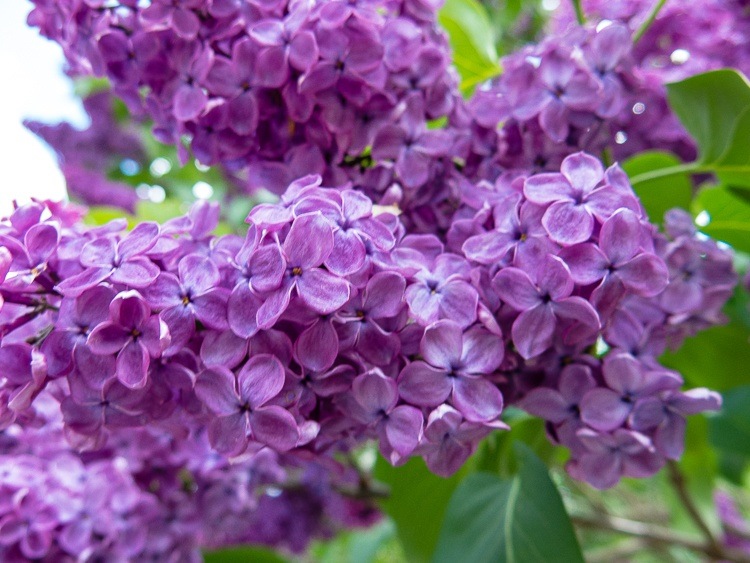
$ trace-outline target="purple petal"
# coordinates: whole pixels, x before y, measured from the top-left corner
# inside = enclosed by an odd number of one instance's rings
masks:
[[[384,375],[376,370],[372,370],[357,377],[352,384],[352,394],[354,398],[364,409],[366,413],[372,416],[388,413],[394,408],[398,400],[398,394],[397,385],[395,380]]]
[[[591,236],[594,226],[594,219],[584,205],[566,201],[552,203],[545,213],[542,219],[543,226],[553,240],[561,245],[570,245],[587,241]]]
[[[197,255],[190,255],[180,260],[178,267],[179,276],[187,290],[194,294],[200,294],[218,286],[220,282],[220,275],[217,267],[210,259]]]
[[[284,251],[288,259],[288,267],[299,267],[303,270],[321,265],[328,257],[333,249],[334,239],[331,224],[321,213],[312,213],[300,216],[295,220],[284,242]]]
[[[578,193],[570,184],[562,174],[554,173],[543,173],[534,175],[526,179],[524,183],[524,194],[528,200],[534,203],[541,204],[551,203],[562,200],[571,202]]]
[[[541,301],[537,288],[527,273],[517,268],[506,268],[499,271],[493,280],[493,285],[500,299],[512,306],[514,309],[522,311],[532,308],[539,304]]]
[[[502,362],[504,354],[504,345],[502,339],[486,330],[478,327],[474,327],[466,332],[463,336],[463,346],[461,362],[463,372],[480,375],[493,373]]]
[[[200,351],[200,356],[203,362],[208,366],[224,366],[230,369],[237,367],[247,355],[248,347],[245,338],[241,338],[231,331],[227,330],[222,332],[211,331],[207,332],[202,343]],[[252,315],[254,320],[255,315]]]
[[[275,451],[286,451],[295,447],[300,436],[299,429],[293,416],[280,406],[267,406],[254,411],[249,415],[252,432],[254,439],[261,443],[271,446]]]
[[[298,293],[303,302],[315,311],[321,314],[329,314],[340,308],[349,300],[350,292],[350,285],[347,281],[319,268],[313,268],[306,271],[297,278],[297,287]]]
[[[229,326],[236,335],[242,338],[250,338],[259,330],[257,318],[260,308],[264,304],[262,300],[253,293],[246,282],[240,280],[240,283],[235,287],[230,296],[227,305],[227,318]]]
[[[241,400],[248,402],[251,408],[256,409],[264,405],[273,398],[278,395],[283,387],[285,378],[283,366],[277,358],[269,354],[258,354],[250,358],[240,371],[238,377]]]
[[[600,388],[589,391],[583,398],[580,405],[581,415],[581,419],[588,425],[597,430],[605,432],[613,430],[622,426],[632,409],[632,405],[623,401],[620,394],[611,390],[603,388]]]
[[[158,224],[153,222],[144,222],[138,224],[118,245],[117,250],[121,259],[127,259],[145,253],[155,245],[160,230]]]
[[[503,407],[503,397],[498,388],[487,380],[476,377],[462,376],[453,379],[452,403],[464,416],[468,420],[472,422],[484,422],[494,420],[501,414]]]
[[[653,254],[640,254],[628,262],[622,265],[617,271],[618,276],[626,287],[636,293],[645,297],[652,297],[657,295],[662,292],[669,282],[669,273],[667,268],[662,259]]]
[[[519,406],[531,414],[553,423],[558,424],[568,419],[572,415],[568,403],[559,392],[549,388],[536,388],[529,392],[520,402]]]
[[[581,192],[587,193],[593,190],[596,186],[604,177],[604,170],[602,164],[597,158],[582,152],[579,152],[568,156],[564,159],[561,165],[561,172],[573,186]]]
[[[301,365],[311,370],[321,372],[326,370],[332,366],[338,354],[339,348],[338,336],[330,320],[319,320],[302,332],[295,343],[295,353]]]
[[[403,276],[394,272],[380,272],[371,277],[367,284],[365,291],[364,304],[367,309],[368,315],[373,318],[382,318],[395,316],[402,310],[404,303],[404,297],[406,282]]]
[[[202,371],[197,379],[195,386],[195,392],[197,396],[213,414],[224,416],[238,412],[239,400],[235,391],[235,378],[232,372],[225,367],[218,365],[210,369]]]
[[[522,312],[514,322],[512,326],[511,334],[513,342],[518,352],[525,360],[539,355],[551,346],[557,324],[556,319],[551,307],[547,305],[541,304],[535,307]]]
[[[93,353],[102,355],[118,353],[130,339],[131,335],[129,331],[121,326],[110,322],[106,322],[97,326],[88,336],[87,344]]]
[[[217,288],[194,298],[193,303],[196,317],[206,326],[213,329],[222,330],[228,328],[227,311],[229,291],[223,288]]]
[[[478,294],[475,288],[469,283],[459,280],[455,280],[445,285],[440,292],[439,307],[440,317],[451,319],[463,327],[467,327],[475,321],[477,313],[478,299]]]
[[[570,270],[573,279],[577,284],[584,285],[588,285],[600,280],[607,274],[608,270],[609,262],[607,258],[597,245],[590,243],[583,243],[563,248],[559,256],[567,265]]]
[[[208,430],[208,435],[211,446],[218,452],[228,456],[236,455],[244,451],[247,445],[247,426],[246,417],[239,413],[213,419],[209,425]]]
[[[131,341],[127,343],[123,349],[118,353],[116,364],[116,376],[124,385],[130,389],[139,389],[144,387],[147,383],[148,371],[148,367],[150,363],[150,357],[148,352],[145,347],[138,342]]]
[[[401,457],[405,457],[411,454],[418,445],[422,433],[423,421],[423,417],[421,412],[416,408],[404,405],[401,405],[392,411],[385,422],[385,433],[390,445]]]
[[[405,401],[418,406],[434,407],[444,402],[450,394],[452,389],[451,381],[446,375],[444,371],[438,370],[421,361],[416,361],[406,366],[402,371],[399,378],[399,394]]]
[[[333,249],[325,262],[326,267],[335,274],[341,276],[349,275],[361,269],[365,262],[366,256],[366,250],[364,244],[356,232],[350,230],[346,231],[339,229],[334,235],[334,245]]]
[[[110,278],[112,282],[121,284],[136,288],[145,288],[154,282],[160,273],[160,269],[146,257],[139,256],[124,262],[112,272]]]
[[[426,329],[420,345],[420,351],[425,360],[433,366],[441,368],[446,371],[451,371],[460,365],[463,352],[463,331],[459,325],[449,320],[441,320],[431,325]]]
[[[599,242],[601,248],[611,263],[615,265],[619,265],[633,258],[638,252],[640,245],[642,226],[638,217],[635,213],[627,209],[621,209],[604,222],[601,228]]]

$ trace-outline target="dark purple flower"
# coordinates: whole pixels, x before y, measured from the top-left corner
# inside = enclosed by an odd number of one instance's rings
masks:
[[[624,207],[639,214],[639,204],[633,195],[619,191],[606,180],[603,168],[599,160],[584,153],[576,153],[565,158],[561,166],[561,173],[545,173],[532,176],[525,181],[524,194],[528,200],[541,205],[549,205],[542,219],[542,223],[552,239],[564,246],[587,241],[594,231],[595,221],[603,222],[617,210]]]
[[[152,308],[160,311],[160,317],[167,325],[172,340],[166,353],[176,352],[183,348],[194,334],[196,319],[209,328],[220,330],[228,328],[226,309],[229,291],[220,287],[220,273],[215,264],[209,259],[193,254],[181,259],[178,266],[178,276],[163,271],[154,282],[144,290],[144,296]]]
[[[156,244],[159,233],[159,226],[155,223],[145,222],[138,225],[126,236],[118,242],[114,236],[104,236],[87,243],[81,251],[80,262],[85,269],[79,274],[63,280],[58,286],[59,291],[67,296],[76,297],[86,290],[106,280],[136,288],[143,288],[151,284],[159,275],[159,269],[145,254]]]
[[[373,370],[357,377],[352,384],[352,396],[355,408],[352,412],[353,417],[363,423],[375,427],[379,437],[381,452],[394,464],[411,454],[419,442],[422,434],[423,418],[420,410],[408,405],[397,405],[399,396],[398,387],[395,380],[386,376],[378,370]]]
[[[268,403],[278,395],[284,386],[284,369],[278,359],[268,354],[259,354],[251,357],[240,370],[236,377],[229,369],[219,366],[215,366],[201,373],[196,383],[196,393],[210,411],[217,416],[209,425],[209,435],[212,445],[217,451],[229,455],[240,454],[247,446],[249,438],[278,450],[285,451],[295,447],[300,437],[300,433],[294,417],[285,409]]]
[[[96,326],[88,336],[87,345],[95,354],[102,355],[116,354],[116,377],[126,386],[133,389],[144,387],[148,381],[148,369],[152,358],[157,358],[166,350],[170,341],[169,331],[165,322],[160,319],[158,315],[152,315],[149,305],[137,291],[130,290],[119,294],[112,300],[109,309],[109,320]]]
[[[682,384],[681,378],[674,373],[663,369],[655,370],[645,366],[629,355],[620,354],[613,356],[607,356],[603,362],[602,369],[604,380],[608,388],[602,387],[591,390],[584,396],[580,406],[582,420],[594,429],[601,431],[611,431],[621,426],[630,414],[639,399],[648,397],[662,391],[675,390]]]
[[[479,327],[474,327],[464,333],[461,326],[451,320],[441,320],[429,326],[425,331],[420,348],[424,361],[420,360],[408,364],[399,375],[399,393],[404,400],[417,406],[436,407],[450,398],[454,407],[460,411],[466,419],[475,422],[492,421],[500,415],[503,407],[502,393],[487,378],[502,362],[504,349],[502,339]]]
[[[341,307],[350,297],[350,285],[346,280],[336,276],[321,267],[333,250],[334,242],[333,229],[329,221],[321,213],[307,213],[296,218],[282,246],[286,264],[286,268],[281,287],[265,298],[257,313],[257,325],[262,328],[270,328],[278,319],[288,306],[293,290],[298,294],[302,302],[313,310],[321,314],[329,314]]]
[[[492,281],[499,297],[514,309],[521,312],[513,323],[511,336],[516,347],[521,356],[527,359],[539,355],[552,345],[558,327],[564,322],[569,321],[585,327],[594,333],[600,328],[599,317],[591,304],[583,298],[571,295],[574,288],[574,282],[566,265],[557,257],[547,256],[535,274],[537,278],[536,284],[525,271],[513,267],[500,270]]]

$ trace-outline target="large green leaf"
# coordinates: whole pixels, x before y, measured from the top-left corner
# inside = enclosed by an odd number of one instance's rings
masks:
[[[499,74],[501,70],[498,61],[498,57],[495,47],[495,34],[485,9],[477,0],[447,0],[439,13],[439,22],[448,34],[453,55],[452,59],[461,77],[460,89],[465,96],[471,94],[477,85]]]
[[[526,563],[555,561],[564,562],[582,562],[583,558],[574,531],[559,494],[544,465],[528,448],[519,444],[516,448],[520,463],[518,474],[508,480],[489,473],[475,473],[468,476],[455,491],[449,504],[433,563],[452,563],[459,561]]]
[[[718,161],[730,147],[731,133],[735,130],[739,117],[750,104],[750,85],[744,77],[736,71],[728,69],[722,69],[696,75],[679,82],[667,85],[668,100],[674,112],[699,146],[699,162],[709,163]]]
[[[742,74],[732,69],[721,69],[693,76],[683,81],[667,85],[668,97],[671,107],[698,145],[699,152],[698,159],[692,163],[677,165],[667,165],[660,168],[642,172],[631,177],[631,181],[637,190],[640,183],[675,176],[682,176],[702,172],[714,173],[727,185],[750,187],[750,84]]]
[[[450,478],[442,478],[430,472],[421,458],[413,458],[401,467],[393,467],[380,456],[375,469],[375,477],[390,487],[391,493],[382,503],[382,508],[395,522],[398,535],[409,562],[421,562],[428,561],[435,549],[448,502],[459,483],[465,470],[461,470]]]
[[[665,212],[674,207],[689,208],[692,195],[692,185],[687,175],[681,174],[658,179],[646,180],[633,185],[634,189],[652,221],[661,224]],[[647,151],[636,155],[623,163],[623,169],[632,178],[657,170],[679,165],[681,160],[673,154],[663,151]]]
[[[750,458],[750,407],[750,385],[746,385],[723,393],[724,401],[721,413],[709,420],[709,430],[711,443],[719,450],[732,454],[739,454],[746,458]]]
[[[739,197],[724,187],[717,187],[702,190],[697,197],[693,207],[696,213],[705,212],[708,223],[701,226],[701,230],[712,237],[732,245],[737,249],[750,252],[750,203],[744,197]]]
[[[726,325],[718,326],[702,331],[695,336],[686,340],[680,348],[673,352],[666,352],[661,358],[662,364],[677,370],[683,375],[690,386],[703,386],[720,391],[725,391],[744,384],[750,384],[750,370],[739,367],[750,365],[750,320],[747,309],[748,304],[747,293],[739,287],[724,309],[730,319]]]

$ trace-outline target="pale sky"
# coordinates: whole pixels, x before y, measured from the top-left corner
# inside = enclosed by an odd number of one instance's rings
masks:
[[[65,195],[64,181],[56,163],[55,153],[22,126],[22,119],[29,118],[49,122],[70,121],[78,127],[87,125],[87,118],[78,99],[73,94],[72,82],[62,72],[63,58],[60,46],[41,37],[37,31],[26,26],[26,17],[32,6],[27,0],[0,0],[0,74],[2,81],[0,92],[0,217],[8,215],[13,200],[26,201],[31,197],[55,199],[63,199]]]

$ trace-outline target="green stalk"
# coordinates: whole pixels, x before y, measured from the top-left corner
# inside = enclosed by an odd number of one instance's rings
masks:
[[[579,25],[584,25],[586,21],[585,15],[583,9],[581,0],[571,0],[575,13],[577,21]]]
[[[666,3],[667,0],[659,0],[654,7],[647,18],[644,22],[635,33],[633,37],[633,43],[636,44],[640,39],[647,31],[653,23],[661,10]]]

